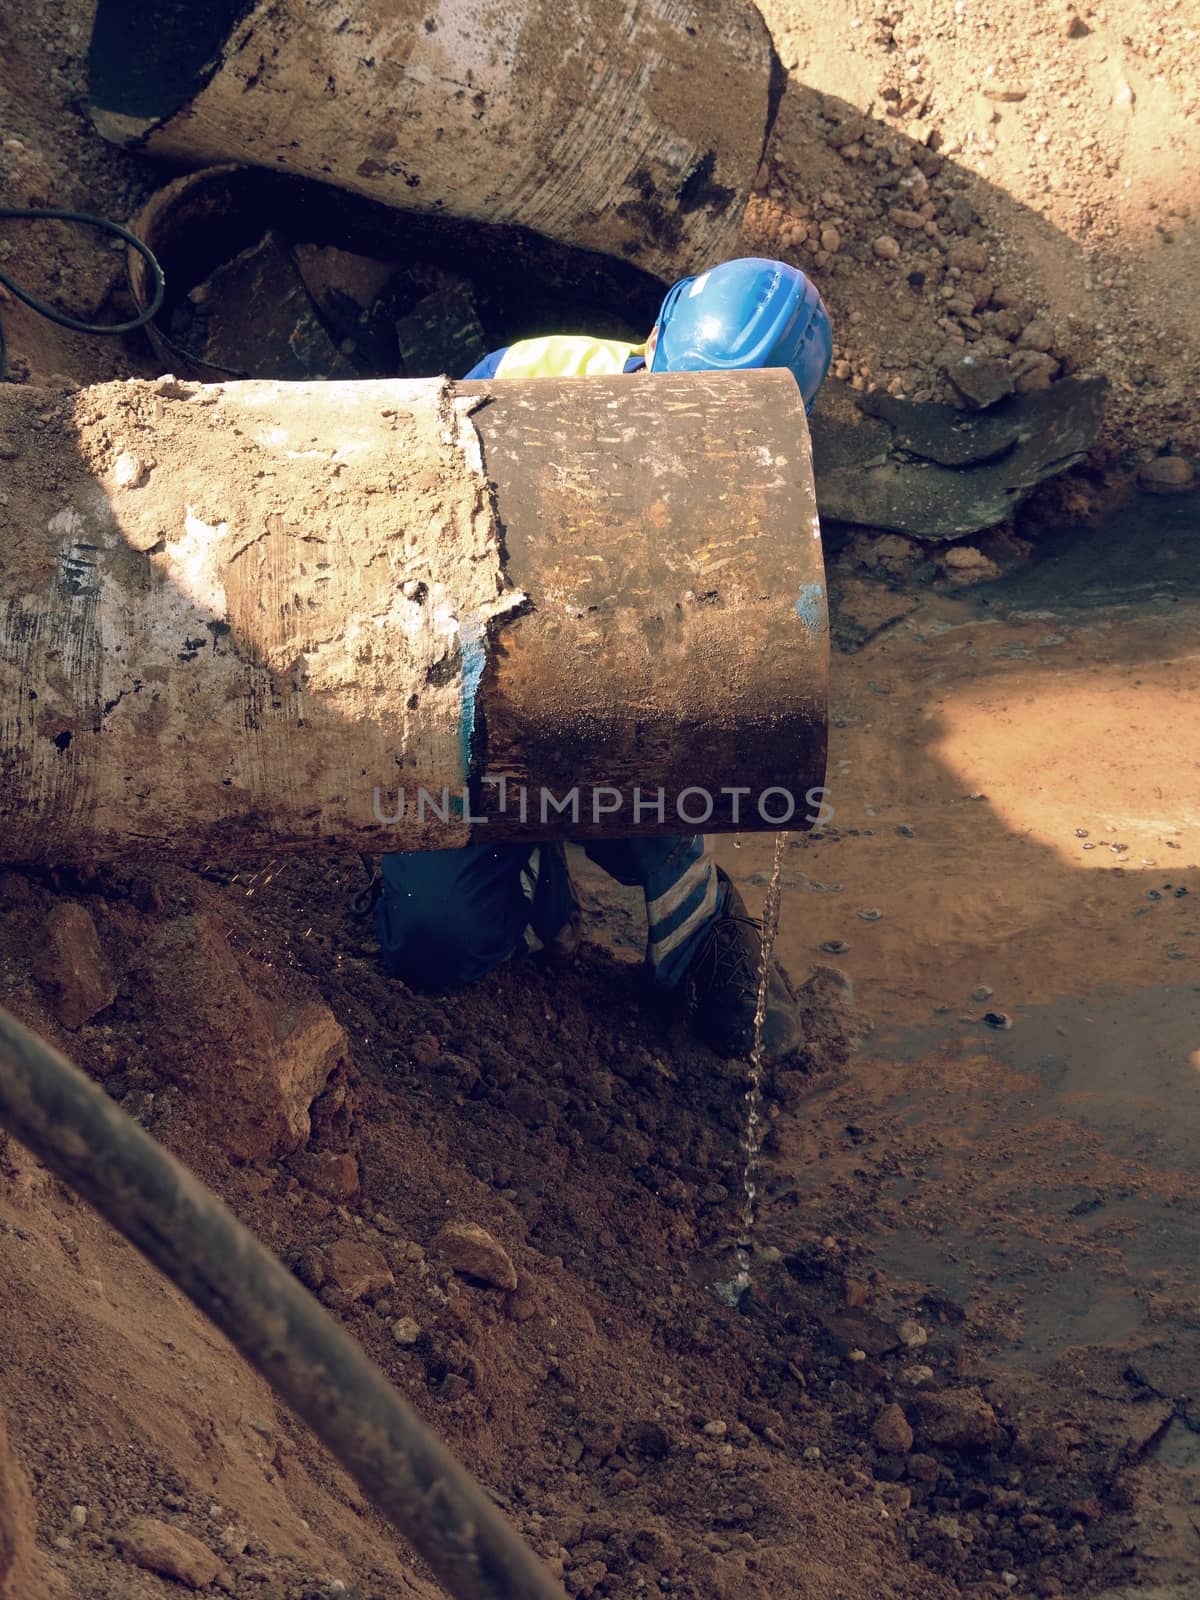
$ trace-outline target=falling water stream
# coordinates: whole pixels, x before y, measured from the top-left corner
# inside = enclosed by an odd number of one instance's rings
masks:
[[[744,1161],[741,1229],[736,1246],[736,1270],[732,1277],[715,1285],[720,1298],[734,1306],[751,1284],[751,1253],[758,1206],[758,1180],[761,1161],[762,1127],[763,1037],[772,954],[778,928],[782,893],[782,868],[790,835],[785,831],[777,834],[771,876],[766,890],[761,926],[761,953],[750,1065],[750,1082],[745,1096],[746,1116],[742,1139]]]

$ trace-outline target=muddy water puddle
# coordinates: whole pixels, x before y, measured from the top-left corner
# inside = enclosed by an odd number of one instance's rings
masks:
[[[874,1028],[837,1086],[820,1085],[778,1122],[765,1162],[758,1241],[783,1253],[816,1230],[852,1241],[881,1274],[952,1302],[992,1342],[1002,1363],[1045,1371],[1072,1349],[1161,1350],[1200,1387],[1200,648],[1200,496],[1139,503],[1105,529],[1052,539],[1030,569],[961,596],[923,593],[897,624],[832,663],[829,788],[836,815],[828,828],[792,838],[785,862],[777,955],[800,982],[816,963],[841,969]],[[716,855],[757,912],[770,879],[774,839],[755,835],[716,840]],[[591,932],[631,959],[640,956],[643,926],[633,898],[596,881]],[[1010,1028],[988,1027],[987,1012],[1011,1018]]]
[[[947,1024],[879,1030],[864,1047],[911,1061],[933,1049],[962,1040],[1041,1086],[1037,1105],[1098,1130],[1119,1143],[1129,1155],[1164,1167],[1173,1164],[1200,1170],[1200,977],[1196,981],[1124,993],[1119,991],[1067,997],[1016,1012],[1011,1029],[995,1031],[983,1023],[968,1027]]]
[[[776,1194],[763,1235],[785,1249],[791,1236],[834,1207],[852,1217],[868,1261],[890,1281],[950,1305],[991,1340],[1001,1365],[1046,1368],[1074,1349],[1131,1351],[1167,1337],[1200,1382],[1200,1157],[1200,984],[1065,997],[1018,1013],[1007,1030],[959,1022],[880,1028],[866,1039],[845,1083],[813,1099],[808,1127],[792,1127],[776,1167]]]

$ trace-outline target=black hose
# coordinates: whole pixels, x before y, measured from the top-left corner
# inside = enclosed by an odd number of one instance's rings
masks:
[[[0,268],[0,282],[22,302],[43,317],[69,330],[92,335],[119,335],[137,330],[152,321],[163,304],[165,292],[165,275],[156,257],[146,244],[129,230],[114,221],[84,212],[39,208],[13,208],[0,206],[0,219],[64,221],[96,227],[122,240],[141,254],[148,264],[153,284],[151,303],[130,320],[114,324],[89,323],[45,303],[24,289],[8,274]],[[7,375],[6,349],[2,326],[0,326],[0,381]]]
[[[71,1063],[0,1008],[0,1122],[85,1198],[185,1292],[318,1434],[379,1509],[422,1555],[453,1600],[565,1600],[564,1592],[485,1494],[341,1328],[208,1189]]]

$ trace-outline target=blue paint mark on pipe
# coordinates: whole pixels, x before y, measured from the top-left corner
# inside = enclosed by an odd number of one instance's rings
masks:
[[[460,687],[460,751],[463,781],[467,782],[470,778],[476,722],[476,704],[478,692],[486,662],[486,632],[478,617],[472,616],[463,620],[460,625],[461,676]]]
[[[827,622],[824,585],[820,583],[808,583],[803,585],[796,603],[796,614],[807,629],[811,632],[819,632],[827,626]]]

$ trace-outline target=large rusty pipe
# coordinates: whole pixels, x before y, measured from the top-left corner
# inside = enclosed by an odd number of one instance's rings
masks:
[[[559,381],[182,384],[171,378],[104,385],[70,394],[0,389],[0,452],[9,462],[0,526],[0,860],[46,863],[122,857],[152,849],[184,864],[309,846],[359,850],[445,848],[480,839],[622,836],[805,825],[824,777],[828,638],[819,534],[804,409],[790,374],[772,371]]]
[[[551,0],[346,0],[319,6],[300,0],[217,0],[187,7],[176,0],[99,0],[90,48],[91,101],[96,126],[105,137],[196,167],[227,159],[307,176],[403,208],[492,223],[517,224],[574,246],[603,251],[668,279],[730,254],[777,106],[784,79],[762,17],[748,0],[577,0],[568,9]]]

